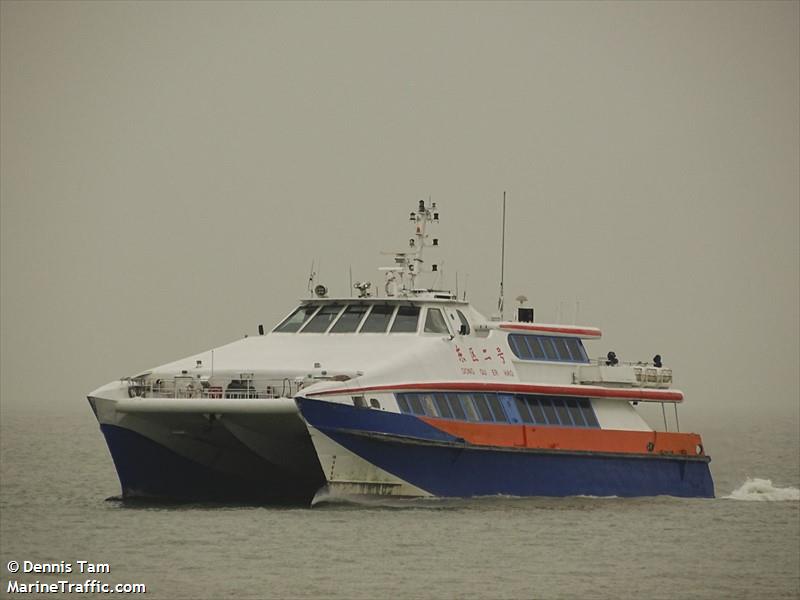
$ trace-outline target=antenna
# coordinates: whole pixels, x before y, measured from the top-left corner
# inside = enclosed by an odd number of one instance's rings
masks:
[[[500,316],[500,320],[503,320],[504,316],[504,258],[505,240],[506,218],[506,193],[504,190],[503,195],[502,226],[501,257],[500,293],[498,303],[498,308]]]
[[[310,295],[311,294],[313,293],[313,286],[316,273],[314,271],[314,261],[312,258],[312,261],[310,269],[310,273],[308,281],[307,289]]]
[[[352,297],[354,288],[353,286],[352,269],[352,265],[350,265],[349,268],[349,283],[350,297]]]

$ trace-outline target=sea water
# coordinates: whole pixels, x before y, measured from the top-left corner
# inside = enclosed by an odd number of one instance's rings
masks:
[[[145,584],[148,598],[734,598],[798,598],[800,594],[800,484],[797,420],[744,420],[728,427],[697,426],[712,457],[717,499],[637,498],[486,498],[467,500],[397,500],[351,503],[320,499],[313,508],[279,508],[247,506],[141,504],[113,500],[120,490],[108,451],[88,405],[55,411],[4,408],[0,425],[0,596],[23,596],[8,589],[9,583],[43,585],[59,581]],[[70,564],[72,573],[8,572],[10,560],[21,566]],[[110,572],[80,572],[78,560],[93,565],[108,565]]]

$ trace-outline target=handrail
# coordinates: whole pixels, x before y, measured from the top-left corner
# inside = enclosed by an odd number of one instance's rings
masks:
[[[594,377],[600,377],[599,381],[634,383],[642,387],[649,387],[666,388],[670,387],[673,381],[673,373],[670,367],[658,367],[648,362],[619,362],[614,365],[608,365],[605,357],[597,359],[591,359],[588,365],[584,365],[598,370],[603,375],[595,374]],[[590,375],[589,379],[581,378],[581,382],[594,382]]]
[[[608,357],[599,357],[597,358],[589,358],[589,364],[600,366],[623,366],[646,367],[644,366],[659,368],[669,368],[667,367],[656,367],[652,362],[642,361],[620,361],[615,365],[607,365]]]
[[[233,378],[229,379],[211,378],[206,376],[196,377],[187,374],[171,378],[149,377],[145,379],[125,378],[121,381],[128,383],[128,395],[132,398],[197,398],[218,399],[222,398],[243,399],[266,399],[295,396],[308,381],[294,378],[270,379],[247,378],[239,379]]]

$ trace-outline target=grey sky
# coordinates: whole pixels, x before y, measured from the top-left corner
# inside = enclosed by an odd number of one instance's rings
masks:
[[[399,248],[409,236],[404,217],[420,198],[432,196],[442,208],[441,253],[449,286],[468,275],[468,297],[488,315],[497,301],[501,191],[508,190],[507,303],[523,292],[537,309],[537,320],[553,321],[560,301],[568,323],[579,299],[581,323],[602,327],[606,337],[589,348],[597,355],[612,348],[624,359],[648,359],[660,351],[698,418],[711,418],[722,405],[798,418],[800,123],[800,19],[797,2],[541,3],[89,3],[2,2],[0,91],[2,236],[2,406],[56,405],[87,411],[84,393],[108,381],[255,332],[258,323],[273,324],[304,294],[311,259],[322,259],[321,279],[336,293],[347,294],[348,273],[378,283],[379,250]]]

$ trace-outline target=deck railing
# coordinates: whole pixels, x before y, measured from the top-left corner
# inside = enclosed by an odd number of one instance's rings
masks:
[[[245,398],[264,399],[283,397],[293,397],[307,382],[293,378],[273,379],[228,379],[180,377],[173,378],[139,379],[128,379],[128,393],[131,398],[139,397],[146,398],[230,398],[241,399]]]
[[[644,387],[667,387],[671,385],[673,380],[672,368],[662,367],[656,367],[653,363],[647,362],[641,362],[619,361],[614,365],[610,365],[606,357],[590,359],[590,365],[612,368],[625,367],[632,369],[634,377],[637,383]]]

